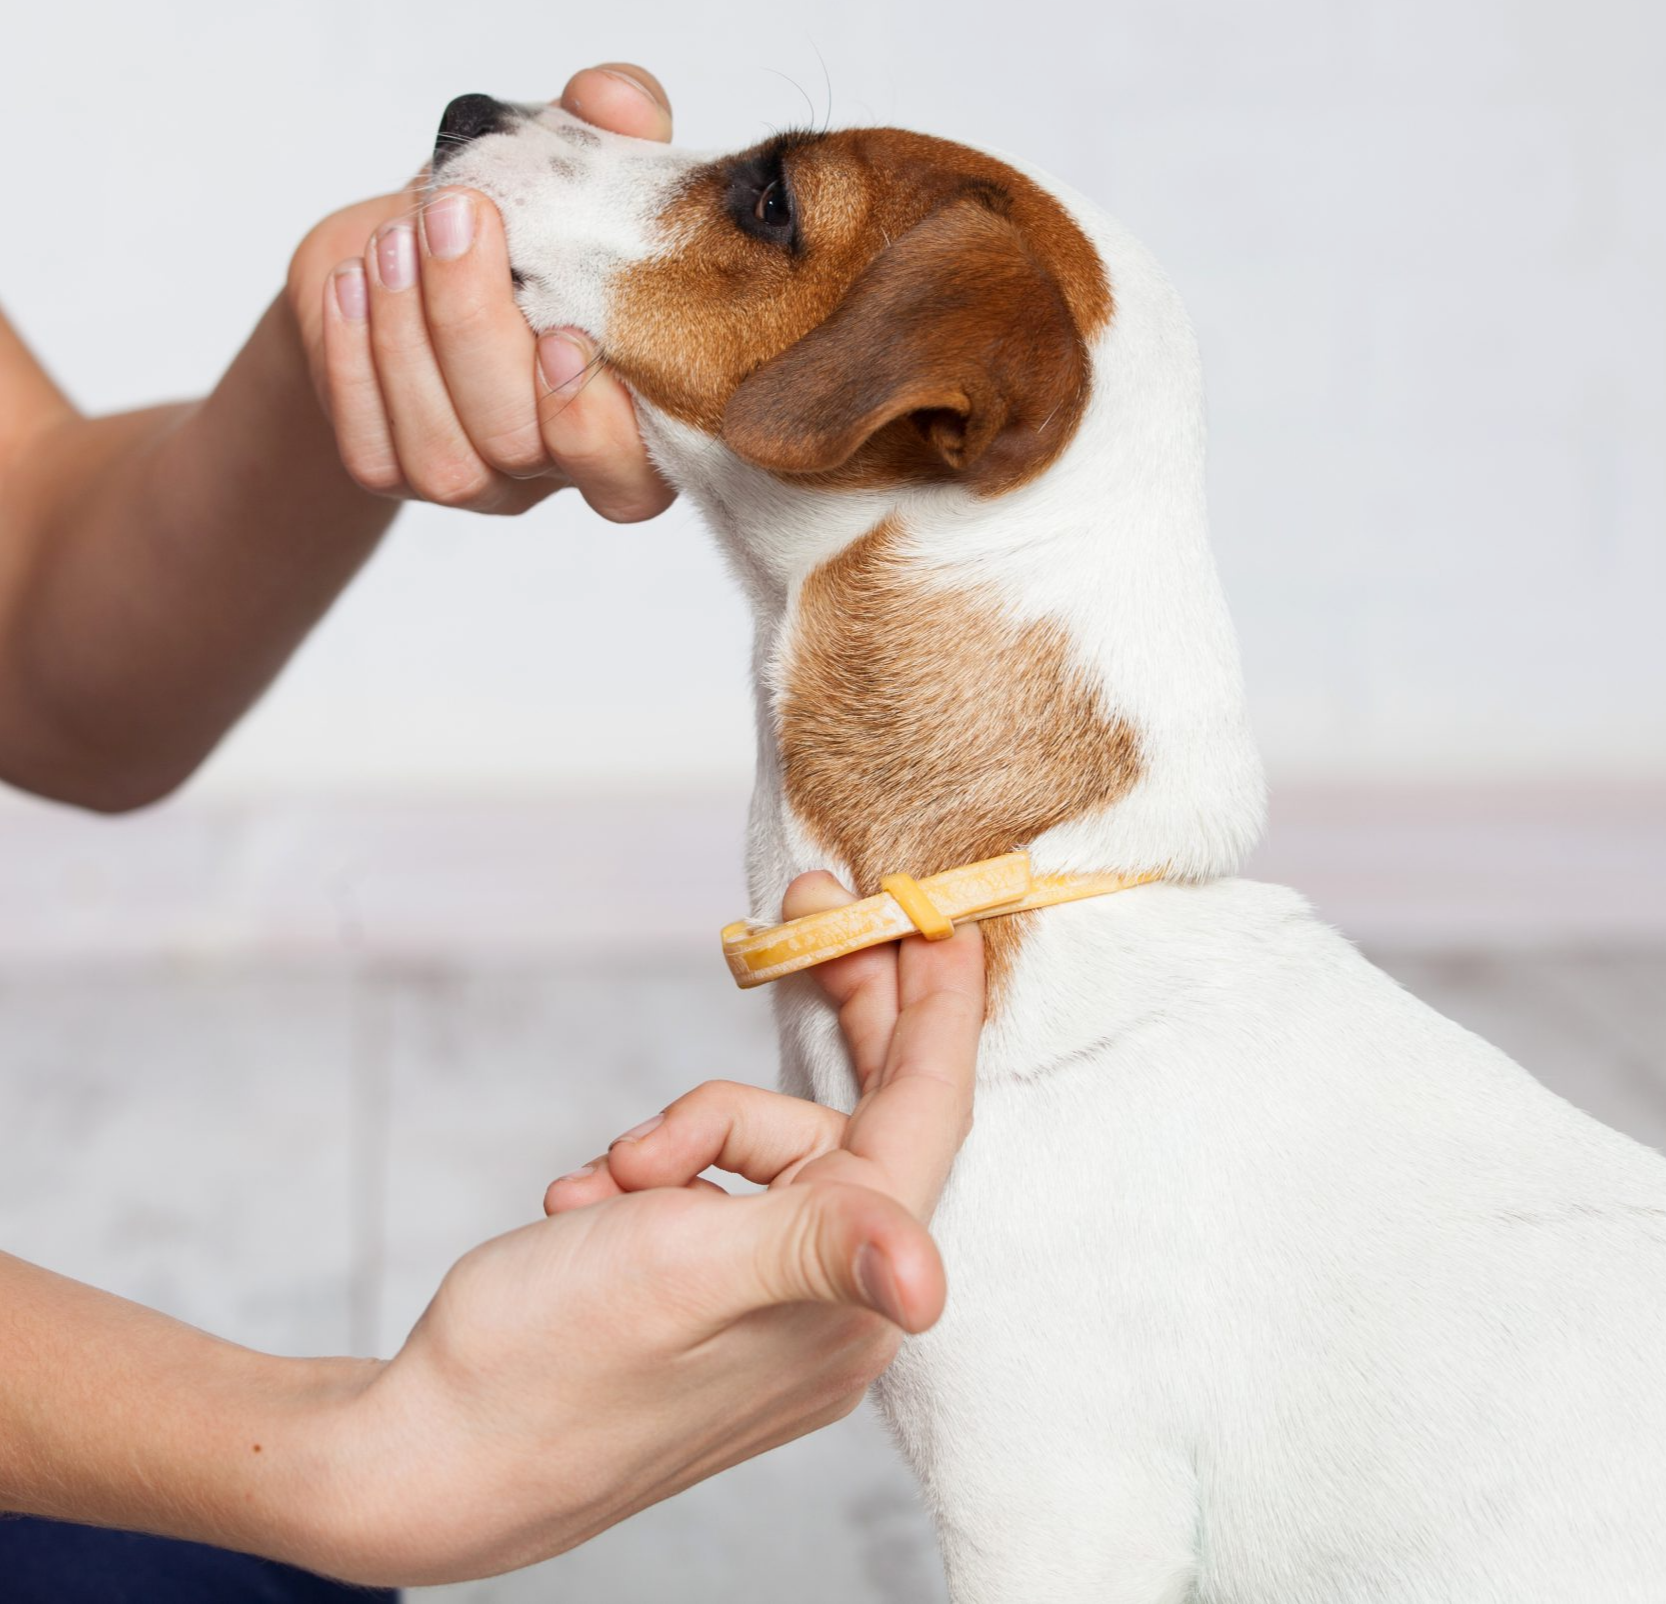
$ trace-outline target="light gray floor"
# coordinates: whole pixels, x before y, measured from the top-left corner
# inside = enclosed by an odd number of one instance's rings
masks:
[[[768,1082],[772,1074],[768,1004],[726,988],[704,950],[625,973],[569,964],[464,970],[375,968],[69,967],[0,976],[0,1245],[248,1343],[288,1352],[391,1350],[451,1261],[474,1242],[535,1215],[545,1183],[677,1093],[712,1074]],[[635,1601],[797,1600],[799,1604],[925,1604],[944,1595],[927,1522],[876,1421],[864,1415],[698,1488],[543,1568],[422,1597],[502,1604],[596,1596]],[[1375,955],[1418,994],[1499,1044],[1565,1096],[1656,1146],[1666,1142],[1666,951],[1627,949],[1533,954],[1390,952]]]

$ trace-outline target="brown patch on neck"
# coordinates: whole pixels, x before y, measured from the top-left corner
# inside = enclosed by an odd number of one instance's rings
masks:
[[[949,590],[924,581],[906,560],[900,524],[889,518],[813,573],[803,589],[778,718],[786,799],[819,845],[848,863],[859,895],[875,894],[884,873],[927,874],[1022,848],[1050,828],[1117,802],[1140,775],[1136,735],[1127,723],[1107,715],[1098,692],[1072,661],[1065,629],[1052,621],[1014,622],[984,590]],[[984,921],[992,1014],[1017,954],[1027,916]]]

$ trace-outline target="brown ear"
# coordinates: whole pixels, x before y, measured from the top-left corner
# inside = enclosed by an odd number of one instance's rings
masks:
[[[1017,227],[978,198],[961,198],[938,210],[877,256],[827,320],[740,383],[725,410],[721,437],[743,460],[790,475],[841,470],[866,482],[960,477],[985,490],[1009,489],[1046,465],[1070,438],[1087,396],[1089,367],[1085,347],[1055,281],[1031,256]]]

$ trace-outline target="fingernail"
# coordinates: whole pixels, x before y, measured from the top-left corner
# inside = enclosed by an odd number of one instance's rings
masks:
[[[354,261],[342,265],[334,274],[333,283],[336,302],[341,315],[346,319],[354,322],[363,321],[367,315],[367,290],[362,262]]]
[[[558,1178],[558,1182],[572,1181],[589,1178],[596,1173],[596,1164],[588,1163]]]
[[[659,97],[645,81],[627,69],[618,67],[609,66],[597,68],[604,74],[621,82],[635,91],[657,108],[666,109]]]
[[[429,253],[440,260],[453,260],[465,254],[473,243],[475,225],[474,208],[471,197],[462,192],[452,192],[430,202],[423,212],[424,239]]]
[[[634,1142],[643,1138],[663,1124],[664,1114],[657,1114],[635,1126],[610,1142],[610,1149],[622,1143]]]
[[[900,1295],[889,1260],[874,1244],[866,1243],[858,1249],[854,1262],[854,1273],[859,1288],[869,1305],[897,1325],[902,1326],[904,1317]]]
[[[417,275],[417,256],[414,230],[409,223],[396,223],[385,228],[377,237],[375,247],[378,274],[383,287],[390,291],[404,291],[415,283]]]
[[[541,372],[551,391],[558,391],[575,384],[581,379],[594,359],[594,348],[575,331],[562,331],[546,335],[539,341],[538,358]]]

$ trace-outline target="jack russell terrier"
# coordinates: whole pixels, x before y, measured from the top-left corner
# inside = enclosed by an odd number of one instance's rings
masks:
[[[1659,1604],[1666,1599],[1666,1160],[1569,1107],[1502,1054],[1406,994],[1287,890],[1232,877],[1261,828],[1264,794],[1231,627],[1207,543],[1199,356],[1179,298],[1147,251],[1095,207],[1017,161],[890,128],[783,134],[736,156],[695,155],[604,133],[550,107],[517,107],[473,94],[447,109],[434,176],[484,191],[502,210],[522,308],[534,327],[582,326],[632,391],[654,460],[712,524],[755,612],[758,772],[748,837],[752,906],[773,909],[796,874],[828,865],[870,897],[890,875],[892,934],[939,917],[922,878],[1023,850],[1060,897],[1151,882],[1033,912],[1021,897],[985,926],[991,988],[976,1119],[934,1223],[954,1289],[938,1326],[906,1345],[876,1391],[934,1509],[956,1604],[1527,1604]],[[798,973],[775,988],[787,1089],[848,1109],[854,1085],[832,1010]]]

